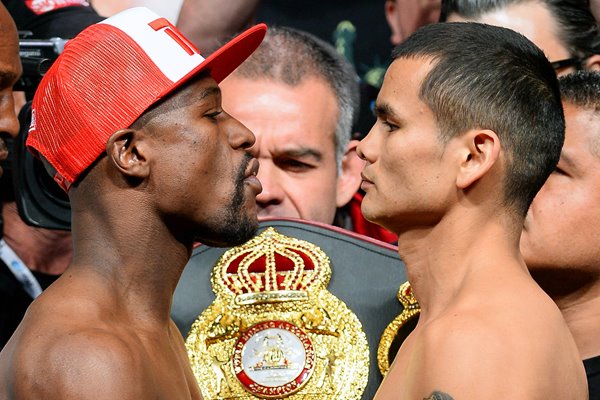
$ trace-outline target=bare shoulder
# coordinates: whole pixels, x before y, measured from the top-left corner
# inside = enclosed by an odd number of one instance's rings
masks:
[[[478,374],[485,377],[479,366],[480,361],[490,356],[481,352],[487,350],[488,341],[480,339],[485,336],[485,328],[469,316],[457,312],[421,324],[412,332],[410,337],[403,343],[390,370],[377,393],[376,400],[387,400],[403,398],[430,400],[447,400],[455,398],[478,398],[467,390]],[[493,377],[498,378],[494,372]]]
[[[64,291],[48,290],[30,306],[21,324],[1,354],[0,359],[0,389],[11,393],[10,399],[102,399],[116,398],[131,399],[144,397],[138,391],[144,372],[143,354],[133,335],[125,328],[119,327],[109,312],[94,299],[89,299],[73,290],[71,296],[64,296]]]
[[[433,365],[437,367],[429,371],[430,373],[446,369],[469,368],[486,360],[491,363],[501,354],[505,347],[511,347],[507,342],[506,331],[498,323],[476,313],[472,314],[467,312],[447,315],[437,319],[424,326],[417,337],[416,348],[422,352],[423,360],[428,365]]]
[[[147,365],[135,343],[107,330],[93,329],[69,329],[56,336],[51,334],[34,341],[30,336],[24,336],[22,342],[16,344],[10,353],[11,369],[8,384],[16,399],[42,398],[47,399],[137,399],[144,397],[143,387],[144,377],[144,365]]]
[[[452,398],[488,398],[492,393],[500,397],[516,399],[543,398],[572,399],[585,398],[582,394],[587,388],[583,369],[575,345],[562,319],[542,302],[531,309],[518,309],[510,310],[503,307],[476,307],[453,310],[423,327],[415,342],[415,351],[413,355],[415,376],[422,383],[418,389],[421,398],[441,399]]]

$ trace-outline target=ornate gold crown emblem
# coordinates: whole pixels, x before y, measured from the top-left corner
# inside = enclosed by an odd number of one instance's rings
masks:
[[[420,312],[420,307],[412,292],[412,289],[408,281],[399,286],[397,297],[403,307],[401,314],[396,317],[386,328],[381,337],[377,352],[378,368],[384,377],[389,370],[391,364],[401,344],[415,326]]]
[[[305,398],[359,400],[367,384],[369,355],[366,337],[357,318],[344,303],[327,291],[331,270],[329,258],[320,248],[308,242],[280,234],[272,226],[245,244],[231,249],[220,258],[213,270],[211,280],[216,299],[195,321],[186,340],[186,345],[191,364],[205,399]]]
[[[226,296],[235,296],[236,304],[248,304],[298,300],[305,300],[308,295],[308,290],[318,290],[326,288],[331,276],[331,270],[329,266],[329,259],[325,253],[317,247],[305,241],[281,235],[274,228],[270,227],[261,234],[243,245],[232,249],[224,255],[213,273],[212,282],[215,291],[221,292]]]

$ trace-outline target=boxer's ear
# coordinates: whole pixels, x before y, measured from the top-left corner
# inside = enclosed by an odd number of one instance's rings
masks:
[[[145,146],[146,142],[142,140],[144,135],[142,130],[127,129],[123,129],[112,134],[107,143],[106,150],[108,157],[114,166],[124,175],[129,178],[140,179],[146,178],[149,174],[149,165],[146,158],[145,151]]]
[[[469,131],[460,138],[463,145],[459,150],[461,154],[460,164],[456,180],[456,185],[461,189],[466,189],[484,176],[494,165],[498,159],[501,147],[499,139],[494,131],[486,129],[478,129]]]

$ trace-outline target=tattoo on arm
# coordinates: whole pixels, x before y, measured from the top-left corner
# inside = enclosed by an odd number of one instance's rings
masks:
[[[434,391],[429,397],[422,399],[425,400],[453,400],[453,398],[449,395],[446,393],[439,391]]]

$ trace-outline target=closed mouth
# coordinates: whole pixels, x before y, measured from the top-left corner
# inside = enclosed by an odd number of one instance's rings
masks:
[[[252,176],[257,176],[259,168],[259,163],[257,159],[253,158],[249,163],[246,171],[245,178],[248,178]]]
[[[365,173],[361,173],[361,178],[363,182],[372,183],[374,183],[363,174]]]

